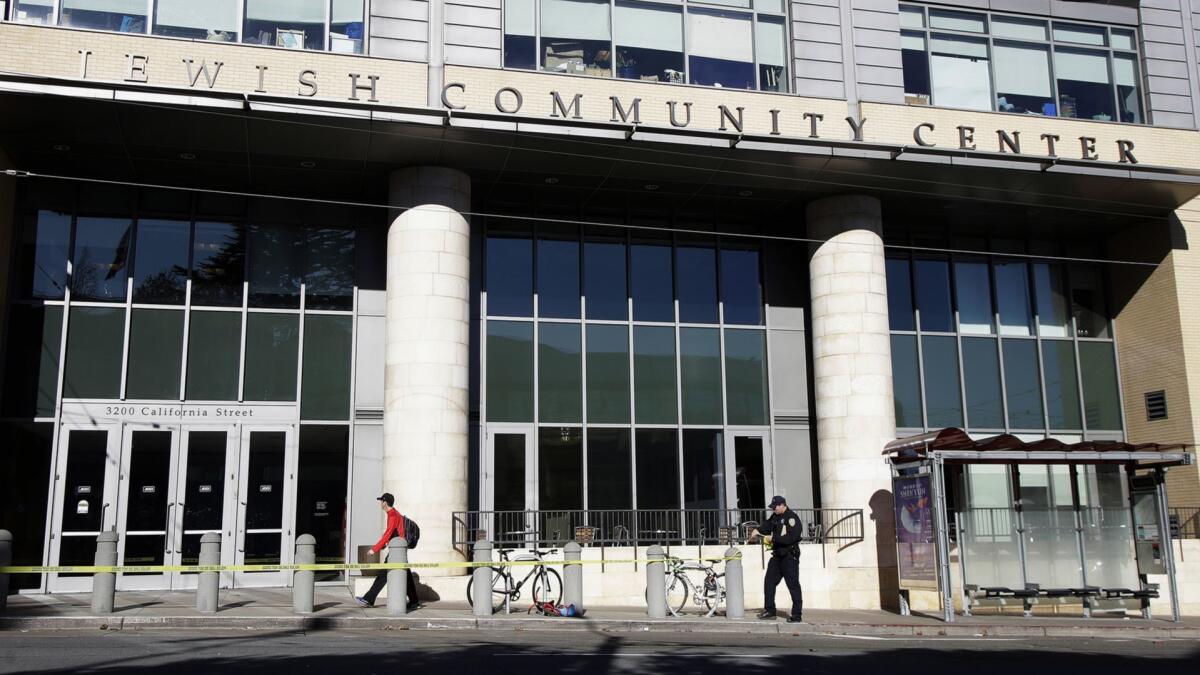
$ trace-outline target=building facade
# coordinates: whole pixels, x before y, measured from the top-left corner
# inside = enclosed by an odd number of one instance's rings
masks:
[[[224,563],[288,563],[297,534],[315,534],[319,561],[345,561],[378,534],[377,494],[389,490],[424,530],[419,560],[454,558],[453,514],[471,511],[602,512],[758,509],[779,492],[798,508],[864,509],[866,542],[890,538],[890,479],[880,451],[894,437],[957,426],[976,436],[1194,443],[1200,424],[1200,267],[1189,235],[1200,231],[1199,5],[1186,0],[901,2],[885,0],[9,0],[0,30],[0,293],[2,311],[0,526],[14,531],[19,563],[63,565],[90,563],[98,531],[117,529],[124,564],[194,563],[202,532],[222,531]],[[883,544],[839,552],[844,587],[859,593],[886,585],[892,563]],[[1171,473],[1172,504],[1200,507],[1200,477],[1194,465]],[[22,577],[22,588],[56,592],[87,589],[90,578],[51,573]],[[188,587],[187,574],[123,575],[124,588]],[[229,573],[226,585],[285,585],[282,573]],[[700,523],[683,519],[661,535],[695,540]]]

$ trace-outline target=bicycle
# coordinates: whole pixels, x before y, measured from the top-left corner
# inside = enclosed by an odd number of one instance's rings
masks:
[[[717,573],[714,563],[721,562],[722,558],[708,558],[701,562],[686,562],[678,558],[669,557],[664,560],[665,570],[665,592],[667,608],[673,616],[678,616],[690,597],[697,606],[703,606],[707,608],[706,616],[711,617],[727,596],[722,580],[726,573]],[[688,576],[687,571],[699,571],[704,573],[704,580],[699,586]]]
[[[505,606],[506,600],[510,605],[520,599],[522,587],[532,579],[532,590],[533,602],[538,605],[549,603],[560,604],[563,590],[562,578],[557,571],[542,564],[532,565],[528,574],[514,585],[514,577],[506,563],[518,561],[543,561],[544,556],[557,553],[558,549],[542,550],[532,549],[529,554],[510,559],[509,554],[518,549],[498,549],[501,564],[492,568],[494,573],[492,582],[493,612],[497,612]],[[474,577],[467,584],[467,597],[469,605],[473,606],[474,598],[473,587]]]

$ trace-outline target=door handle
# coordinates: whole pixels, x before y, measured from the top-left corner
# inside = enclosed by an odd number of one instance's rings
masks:
[[[168,503],[166,530],[166,555],[173,555],[172,542],[172,524],[173,520],[172,516],[176,505],[175,502]]]

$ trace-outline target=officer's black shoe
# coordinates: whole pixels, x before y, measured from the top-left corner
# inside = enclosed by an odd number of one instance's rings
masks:
[[[758,613],[757,618],[761,620],[776,619],[777,615],[776,611],[772,610],[763,610]]]
[[[792,615],[787,618],[787,623],[802,623],[802,619],[801,615]]]

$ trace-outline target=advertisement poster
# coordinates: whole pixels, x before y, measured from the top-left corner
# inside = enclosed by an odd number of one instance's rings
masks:
[[[897,478],[893,480],[896,534],[899,574],[902,584],[913,586],[936,585],[936,556],[933,526],[933,507],[930,475]]]

